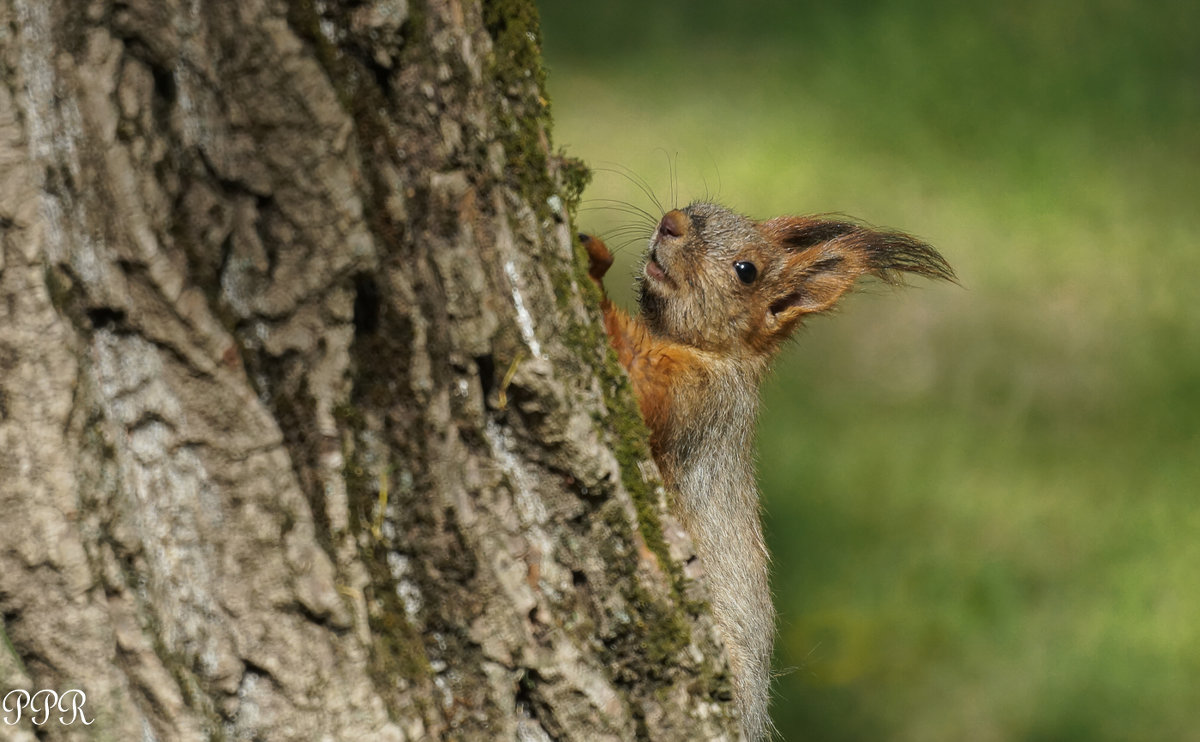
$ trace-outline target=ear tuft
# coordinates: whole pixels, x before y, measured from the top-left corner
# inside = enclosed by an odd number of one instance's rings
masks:
[[[890,284],[902,284],[902,274],[908,273],[934,279],[956,281],[955,273],[946,260],[932,247],[916,238],[901,232],[878,232],[871,230],[862,230],[861,234],[855,234],[853,239],[870,267],[870,272]]]
[[[811,275],[837,269],[840,256],[846,256],[864,267],[863,273],[871,274],[891,284],[901,283],[902,273],[909,273],[936,279],[955,281],[955,274],[944,258],[929,245],[904,232],[879,230],[843,219],[828,219],[817,217],[779,217],[760,223],[760,229],[767,239],[795,254],[828,244],[821,258],[806,266],[805,272]]]

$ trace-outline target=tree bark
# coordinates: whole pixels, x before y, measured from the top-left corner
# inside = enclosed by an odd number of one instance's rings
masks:
[[[91,724],[0,724],[0,734],[51,739],[682,740],[736,738],[726,661],[714,635],[688,539],[669,515],[626,381],[608,351],[572,237],[569,214],[587,173],[550,149],[535,11],[528,1],[350,0],[0,0],[0,619],[0,689],[82,689]]]

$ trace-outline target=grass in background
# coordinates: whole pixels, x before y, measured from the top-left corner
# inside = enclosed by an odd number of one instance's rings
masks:
[[[1193,286],[1200,269],[1200,5],[1185,2],[967,5],[936,0],[921,3],[611,2],[592,5],[543,2],[542,15],[557,144],[596,167],[613,162],[646,178],[669,207],[709,194],[753,216],[838,211],[916,233],[939,247],[959,272],[964,287],[924,285],[899,292],[877,289],[851,298],[837,317],[815,319],[781,359],[766,392],[759,447],[780,624],[776,721],[787,740],[1200,740],[1200,380],[1200,314]],[[633,183],[600,171],[586,197],[618,199],[655,210]],[[635,221],[619,213],[583,211],[580,228],[605,233]],[[624,249],[609,285],[629,274],[643,245]]]

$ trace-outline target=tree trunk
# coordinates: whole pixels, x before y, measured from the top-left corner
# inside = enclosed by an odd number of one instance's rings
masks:
[[[91,724],[5,718],[0,735],[27,739],[518,740],[730,739],[736,737],[725,658],[716,642],[686,537],[669,515],[625,378],[610,358],[572,237],[569,214],[587,173],[550,150],[536,15],[529,1],[351,0],[0,0],[0,618],[0,692],[81,689]]]

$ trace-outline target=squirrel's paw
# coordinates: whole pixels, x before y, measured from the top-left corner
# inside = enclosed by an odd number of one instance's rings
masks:
[[[603,241],[595,237],[580,233],[579,238],[589,257],[589,275],[597,284],[601,284],[603,278],[613,262],[613,257]]]

